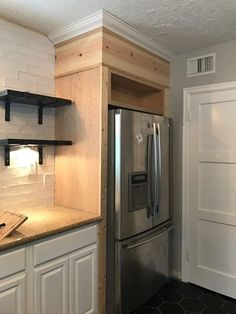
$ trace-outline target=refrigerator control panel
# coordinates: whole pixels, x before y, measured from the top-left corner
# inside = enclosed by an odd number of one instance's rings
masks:
[[[147,172],[131,172],[129,175],[129,212],[131,212],[146,208],[148,207],[148,176]]]

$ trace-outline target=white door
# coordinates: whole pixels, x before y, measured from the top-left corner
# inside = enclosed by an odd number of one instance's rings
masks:
[[[229,296],[236,298],[236,83],[220,84],[203,87],[185,89],[185,109],[184,142],[183,151],[184,155],[183,172],[184,176],[183,185],[183,199],[184,205],[183,218],[183,280],[196,284]]]
[[[97,314],[97,297],[98,293],[97,288],[97,249],[96,244],[88,247],[81,249],[70,256],[70,284],[69,288],[70,304],[70,314]]]
[[[35,268],[34,271],[34,283],[35,287],[34,292],[34,298],[35,314],[68,314],[68,284],[69,286],[68,277],[68,258],[67,257],[63,258],[59,258]]]

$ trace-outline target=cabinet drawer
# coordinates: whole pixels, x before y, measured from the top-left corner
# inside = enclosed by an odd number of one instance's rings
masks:
[[[2,253],[0,256],[0,279],[13,274],[24,270],[25,268],[25,249],[23,248],[7,253]]]
[[[69,234],[58,236],[50,240],[46,240],[33,246],[34,256],[34,267],[40,264],[55,258],[59,256],[63,255],[88,245],[97,242],[97,228],[98,227],[94,226],[86,227],[78,229],[80,230],[70,232]]]

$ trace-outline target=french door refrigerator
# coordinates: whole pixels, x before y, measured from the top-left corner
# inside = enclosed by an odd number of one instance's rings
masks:
[[[108,160],[108,195],[107,230],[107,314],[129,314],[155,294],[168,280],[169,266],[169,233],[173,226],[171,222],[169,200],[170,195],[169,191],[171,120],[157,115],[123,109],[113,109],[109,109]]]

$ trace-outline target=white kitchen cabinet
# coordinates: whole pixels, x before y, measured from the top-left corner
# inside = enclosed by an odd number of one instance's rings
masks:
[[[25,288],[26,284],[25,265],[25,249],[23,248],[21,249],[11,250],[0,254],[0,314],[26,314],[26,307]]]
[[[23,273],[8,277],[7,278],[0,281],[0,313],[3,314],[25,314],[26,310],[26,305],[25,307],[26,302],[25,295],[25,275],[26,274]]]
[[[0,314],[97,314],[98,282],[98,277],[97,270],[98,266],[97,253],[97,225],[92,225],[79,228],[39,241],[20,249],[15,249],[0,253]]]
[[[69,257],[70,261],[69,267],[70,271],[70,277],[69,293],[70,299],[69,304],[70,314],[93,314],[97,313],[97,262],[97,247],[94,245],[92,245],[76,252]]]
[[[66,257],[64,258],[60,258],[55,261],[44,264],[42,266],[34,268],[34,298],[35,314],[54,314],[52,313],[61,314],[68,314],[68,258]]]
[[[35,309],[34,314],[96,314],[97,312],[97,230],[96,226],[92,226],[83,228],[57,236],[47,240],[41,241],[33,246],[34,284],[34,301]]]

